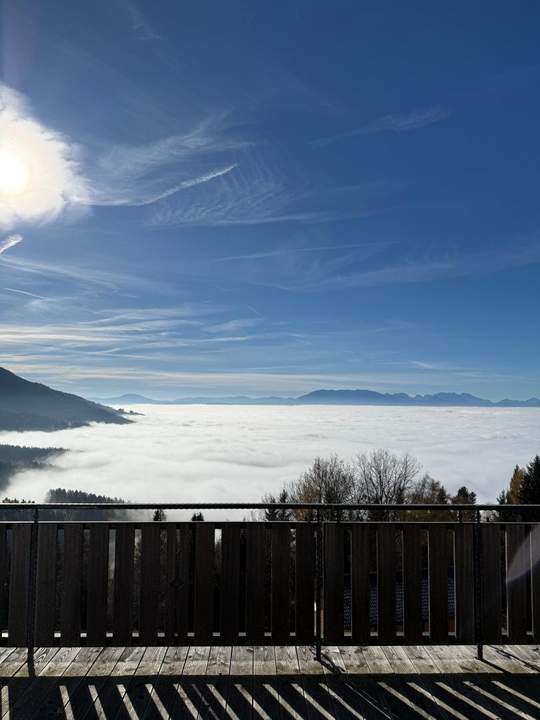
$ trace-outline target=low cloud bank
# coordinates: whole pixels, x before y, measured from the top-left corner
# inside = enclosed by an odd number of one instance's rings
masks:
[[[0,442],[38,446],[60,446],[72,451],[55,458],[50,468],[18,473],[5,493],[20,498],[42,499],[49,488],[62,487],[121,497],[131,501],[206,502],[258,502],[264,493],[279,490],[284,482],[298,476],[317,455],[327,456],[335,451],[347,459],[358,453],[382,447],[398,453],[407,451],[415,455],[426,470],[452,491],[465,484],[477,492],[481,502],[494,501],[497,494],[507,484],[516,463],[523,465],[539,450],[540,412],[533,409],[323,407],[146,406],[139,408],[145,414],[126,426],[96,426],[49,433],[0,433]]]

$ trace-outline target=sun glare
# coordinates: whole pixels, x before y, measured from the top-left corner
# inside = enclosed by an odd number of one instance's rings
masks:
[[[30,174],[28,165],[18,154],[8,149],[4,149],[0,148],[0,194],[11,195],[19,194],[25,191],[28,186]]]

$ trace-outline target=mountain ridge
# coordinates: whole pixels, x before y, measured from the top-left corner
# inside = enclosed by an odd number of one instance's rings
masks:
[[[122,424],[130,422],[116,410],[86,399],[76,395],[55,390],[43,384],[29,381],[0,366],[0,431],[25,431],[32,430],[51,431],[87,425],[91,422]]]
[[[437,407],[527,407],[540,408],[540,399],[535,397],[524,400],[512,400],[507,398],[499,401],[493,401],[478,397],[469,393],[437,392],[439,393],[410,395],[402,392],[394,393],[383,393],[366,389],[320,389],[295,397],[249,397],[245,396],[180,398],[173,400],[156,400],[133,393],[99,400],[101,402],[113,405],[130,404],[183,405],[195,404],[222,405],[238,404],[243,405],[265,404],[270,405],[301,405],[318,404],[341,405],[378,405]]]

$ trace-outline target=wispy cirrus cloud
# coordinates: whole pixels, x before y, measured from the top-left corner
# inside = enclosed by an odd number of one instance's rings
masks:
[[[0,255],[4,253],[11,248],[23,241],[23,237],[19,234],[13,234],[0,241]]]
[[[12,193],[0,187],[0,230],[8,231],[20,226],[42,224],[59,220],[76,218],[93,206],[145,206],[160,202],[178,193],[204,185],[233,172],[237,166],[236,155],[251,146],[251,142],[232,137],[227,126],[228,113],[214,114],[197,123],[185,133],[172,135],[140,145],[116,145],[103,148],[87,148],[83,154],[81,146],[63,134],[42,124],[33,114],[25,97],[0,83],[0,162],[16,163],[21,175],[21,187]],[[1,252],[11,246],[5,242],[0,247]]]
[[[394,187],[380,183],[367,183],[348,186],[327,187],[304,175],[291,173],[285,174],[264,150],[252,148],[244,153],[232,172],[225,173],[209,186],[198,187],[196,193],[189,189],[171,202],[160,203],[155,209],[148,222],[151,227],[171,226],[206,226],[215,227],[260,225],[290,222],[295,223],[316,224],[370,216],[380,211]]]
[[[336,141],[362,135],[368,135],[383,132],[404,133],[419,129],[442,121],[448,118],[450,114],[449,110],[441,106],[434,106],[417,109],[408,113],[388,114],[348,131],[331,136],[320,138],[314,141],[314,144],[321,146],[327,145]]]

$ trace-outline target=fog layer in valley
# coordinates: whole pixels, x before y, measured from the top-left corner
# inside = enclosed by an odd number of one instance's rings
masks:
[[[348,459],[361,452],[383,447],[395,452],[411,452],[421,461],[424,470],[453,490],[464,484],[475,490],[481,501],[494,501],[497,494],[507,484],[516,463],[523,465],[540,450],[540,411],[533,409],[358,407],[315,406],[311,407],[223,406],[132,406],[144,414],[129,425],[99,425],[55,432],[0,433],[0,443],[62,447],[71,451],[54,459],[49,469],[25,471],[15,475],[4,496],[40,500],[49,488],[61,487],[120,497],[130,501],[203,502],[257,502],[265,492],[278,490],[284,482],[296,477],[319,455],[325,456],[336,452]]]

